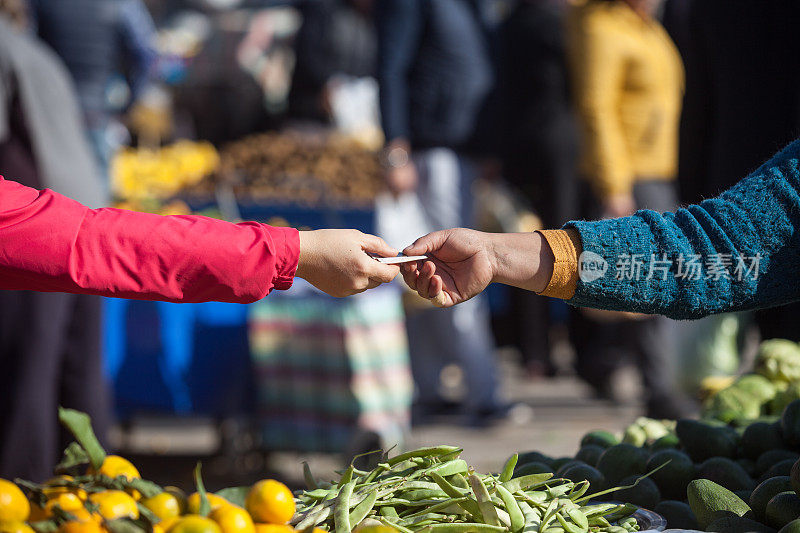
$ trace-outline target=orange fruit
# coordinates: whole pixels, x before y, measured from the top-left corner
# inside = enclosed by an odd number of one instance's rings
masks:
[[[179,503],[181,515],[186,513],[187,505],[187,499],[186,495],[184,491],[177,487],[172,486],[164,487],[164,491],[172,495],[176,498]]]
[[[71,512],[80,509],[84,509],[83,501],[76,495],[70,492],[64,492],[51,497],[47,502],[44,509],[46,514],[51,517],[52,513],[52,509],[57,506],[64,511]]]
[[[246,508],[254,520],[261,523],[286,524],[295,513],[296,507],[293,495],[286,485],[275,480],[269,479],[257,482],[248,493],[246,500]]]
[[[125,517],[138,519],[139,515],[138,507],[134,498],[124,491],[116,490],[111,490],[92,494],[89,497],[89,501],[95,504],[99,507],[98,512],[105,520],[112,520]]]
[[[296,533],[293,527],[288,525],[282,524],[271,524],[255,523],[255,533]],[[319,528],[315,528],[313,533],[327,533],[323,532]]]
[[[0,523],[0,533],[34,533],[34,530],[24,522],[18,521],[12,522],[4,522]]]
[[[104,533],[104,529],[100,524],[93,520],[85,521],[76,520],[66,522],[61,525],[58,530],[58,533]]]
[[[49,498],[59,494],[70,492],[74,494],[84,501],[86,500],[88,496],[85,490],[80,488],[63,486],[63,482],[73,481],[74,477],[66,475],[61,475],[50,479],[45,483],[45,487],[43,490],[44,494]]]
[[[168,533],[221,533],[221,530],[217,523],[210,519],[197,515],[191,514],[183,517],[178,520],[168,529]]]
[[[187,502],[187,512],[190,514],[198,514],[200,505],[200,497],[199,493],[195,492],[188,497]],[[223,506],[230,505],[230,502],[224,498],[212,493],[207,493],[207,497],[211,506],[212,511],[217,508]]]
[[[20,488],[16,484],[0,478],[0,522],[23,522],[28,519],[30,512],[30,503]]]
[[[155,514],[162,521],[179,516],[181,513],[181,506],[179,501],[174,495],[167,492],[163,492],[153,497],[141,500],[141,504]]]
[[[256,533],[252,519],[246,510],[232,504],[230,505],[222,506],[212,511],[209,517],[219,525],[223,533]]]
[[[28,520],[30,522],[36,522],[48,519],[49,517],[46,511],[36,503],[32,502],[30,504],[30,512]]]
[[[95,471],[95,469],[90,466],[87,472],[88,475],[103,474],[113,479],[117,477],[122,476],[129,480],[133,479],[137,479],[141,477],[137,468],[129,461],[122,457],[114,455],[108,455],[99,469]]]
[[[137,479],[141,478],[139,471],[130,461],[122,457],[114,455],[107,455],[100,468],[96,470],[90,466],[86,474],[91,475],[101,474],[105,475],[113,479],[122,476],[128,480]],[[141,494],[135,490],[128,491],[135,500],[140,500]]]

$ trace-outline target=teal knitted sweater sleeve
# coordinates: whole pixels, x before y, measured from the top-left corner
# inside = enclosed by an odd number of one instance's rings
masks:
[[[630,217],[591,222],[573,221],[564,226],[574,228],[580,233],[583,249],[580,259],[580,279],[570,303],[577,306],[663,315],[678,319],[692,319],[723,312],[771,307],[800,299],[800,140],[794,142],[732,188],[715,198],[669,213],[642,210]]]

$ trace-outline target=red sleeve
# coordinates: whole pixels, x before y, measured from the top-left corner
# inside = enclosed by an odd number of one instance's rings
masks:
[[[214,301],[248,303],[261,299],[273,289],[288,289],[292,283],[299,258],[299,235],[296,229],[272,227],[252,222],[235,224],[199,216],[162,216],[115,209],[91,209],[49,190],[39,191],[0,178],[0,290],[27,290],[92,294],[125,298],[179,302]]]

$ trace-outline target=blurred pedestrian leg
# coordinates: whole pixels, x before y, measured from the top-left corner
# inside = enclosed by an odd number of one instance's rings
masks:
[[[59,405],[87,412],[91,416],[95,431],[100,439],[104,439],[110,423],[110,399],[102,372],[100,340],[101,299],[93,296],[17,291],[0,291],[0,367],[3,371],[0,376],[0,427],[0,477],[8,479],[19,477],[40,482],[50,477],[63,449],[71,440],[58,424],[57,413]]]

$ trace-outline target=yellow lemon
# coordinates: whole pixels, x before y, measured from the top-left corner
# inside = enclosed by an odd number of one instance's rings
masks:
[[[16,521],[23,522],[27,520],[30,513],[30,505],[25,495],[19,487],[13,483],[4,479],[0,479],[0,522],[14,522]]]
[[[58,507],[63,511],[71,512],[80,509],[84,509],[83,501],[76,495],[70,492],[67,492],[58,494],[48,500],[44,508],[46,516],[52,516],[52,511],[54,507]]]
[[[181,515],[181,506],[179,501],[174,495],[167,492],[163,492],[150,498],[144,499],[141,502],[142,505],[151,511],[162,521]]]
[[[209,517],[219,525],[223,533],[256,533],[252,519],[246,510],[232,504],[230,505],[222,506],[212,511]]]
[[[34,533],[34,530],[24,522],[18,521],[12,522],[4,522],[0,523],[0,533]]]
[[[257,482],[251,489],[246,499],[246,508],[254,520],[261,523],[284,524],[290,520],[296,511],[294,497],[286,485],[275,480],[269,479]]]
[[[255,533],[293,533],[295,532],[294,528],[288,525],[282,524],[268,524],[257,523],[255,526]],[[328,533],[324,532],[318,528],[315,528],[313,533]]]
[[[187,510],[189,514],[198,514],[200,505],[200,497],[199,493],[195,492],[188,497],[187,502]],[[230,505],[230,503],[224,498],[212,493],[207,493],[207,497],[212,510],[225,505]]]
[[[61,475],[52,478],[46,482],[43,491],[46,496],[50,498],[59,494],[68,493],[72,493],[79,497],[81,500],[85,501],[88,496],[85,490],[75,487],[68,487],[64,485],[64,483],[73,481],[74,477],[66,475]]]
[[[187,499],[186,495],[184,491],[177,487],[172,486],[164,487],[164,491],[172,495],[176,498],[179,503],[180,509],[180,515],[185,514],[187,509]]]
[[[98,512],[105,520],[112,520],[126,517],[136,519],[140,516],[135,499],[127,493],[119,490],[111,490],[92,494],[89,497],[89,501],[95,504],[99,507]]]
[[[127,480],[140,479],[141,477],[137,468],[129,461],[122,457],[114,455],[108,455],[99,469],[97,470],[91,467],[87,470],[87,475],[103,474],[113,479],[122,476]],[[135,490],[130,490],[129,493],[133,496],[135,500],[140,500],[141,494]]]
[[[61,525],[58,530],[58,533],[103,533],[104,529],[100,524],[93,520],[85,521],[76,520],[66,522]]]
[[[189,514],[181,518],[172,525],[168,531],[168,533],[221,533],[221,530],[217,523],[210,519],[197,515],[193,515]]]

